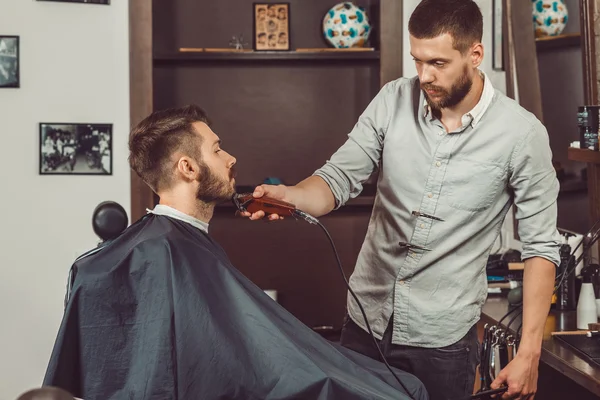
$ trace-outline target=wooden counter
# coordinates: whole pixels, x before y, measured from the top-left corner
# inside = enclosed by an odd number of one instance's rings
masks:
[[[551,310],[545,328],[540,363],[537,399],[575,399],[579,400],[600,399],[600,367],[588,362],[573,351],[551,336],[551,332],[560,331],[576,331],[576,311],[560,312]],[[484,306],[479,326],[481,331],[485,324],[495,325],[510,309],[508,302],[505,297],[490,295]],[[514,333],[522,322],[520,316],[510,325],[510,330]],[[504,327],[515,313],[503,320]]]

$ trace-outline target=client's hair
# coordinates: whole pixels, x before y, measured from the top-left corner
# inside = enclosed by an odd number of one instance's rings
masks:
[[[422,0],[418,5],[410,17],[408,27],[409,33],[414,37],[418,39],[431,39],[447,33],[453,38],[453,47],[463,54],[474,44],[482,41],[483,31],[483,19],[481,11],[478,5],[472,0]]]
[[[170,158],[175,151],[180,151],[200,162],[201,156],[199,149],[201,142],[192,124],[196,122],[203,122],[210,126],[210,122],[205,111],[197,105],[190,105],[180,108],[172,108],[156,111],[144,119],[131,131],[129,139],[129,162],[131,167],[150,188],[156,193],[167,188],[171,185],[172,177],[170,170],[172,166],[169,163]]]
[[[74,396],[62,389],[55,387],[49,386],[30,390],[20,395],[16,400],[74,400]]]

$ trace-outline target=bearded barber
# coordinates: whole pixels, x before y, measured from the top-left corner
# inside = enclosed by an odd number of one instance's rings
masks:
[[[472,393],[479,354],[476,327],[487,295],[486,262],[510,206],[515,204],[519,235],[523,245],[522,257],[525,263],[522,338],[518,353],[493,382],[492,389],[506,384],[509,388],[502,398],[532,398],[536,391],[543,330],[551,302],[556,268],[560,261],[556,203],[559,187],[553,166],[547,131],[535,116],[494,88],[488,77],[479,68],[484,58],[482,13],[473,0],[422,0],[409,20],[410,50],[419,75],[411,79],[400,78],[385,85],[362,114],[346,141],[325,164],[311,176],[294,186],[261,185],[255,189],[255,197],[268,196],[295,204],[298,208],[318,217],[337,209],[361,193],[363,183],[379,168],[377,192],[367,233],[350,282],[365,310],[371,327],[390,364],[414,374],[425,384],[432,400],[462,398]],[[348,315],[342,333],[341,344],[372,357],[378,358],[360,311],[352,296],[348,296]],[[263,218],[265,213],[260,211],[248,216],[253,220]]]

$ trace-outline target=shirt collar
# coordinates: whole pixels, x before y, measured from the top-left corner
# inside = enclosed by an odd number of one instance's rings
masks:
[[[463,126],[465,126],[470,123],[474,127],[478,124],[487,109],[492,102],[495,90],[489,77],[482,70],[478,70],[484,79],[484,84],[482,94],[478,103],[474,106],[472,110],[464,114],[461,119]],[[424,117],[427,117],[431,113],[430,107],[425,99],[423,104],[424,108]],[[431,114],[431,118],[433,119],[433,114]]]
[[[153,210],[147,209],[147,213],[153,213],[153,214],[166,216],[186,222],[199,229],[204,231],[204,232],[208,233],[209,224],[169,206],[161,204],[157,204]]]

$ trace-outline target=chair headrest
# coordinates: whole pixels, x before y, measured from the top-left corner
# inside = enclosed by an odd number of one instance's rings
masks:
[[[104,241],[113,239],[119,236],[128,226],[128,217],[124,208],[119,204],[113,201],[104,201],[95,208],[92,219],[93,229],[96,235],[97,235]]]

